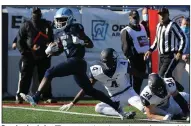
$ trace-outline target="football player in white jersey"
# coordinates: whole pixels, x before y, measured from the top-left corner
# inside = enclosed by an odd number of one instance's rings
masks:
[[[174,82],[173,78],[161,78],[158,74],[154,73],[151,73],[148,78],[148,84],[143,90],[141,93],[141,99],[142,103],[145,107],[145,110],[148,118],[150,119],[163,120],[180,119],[185,116],[188,121],[189,119],[190,112],[188,104],[190,103],[189,98],[189,94],[188,94],[184,92],[179,92],[177,91],[175,81]]]
[[[134,72],[134,74],[138,74],[135,69],[131,68],[130,67],[128,61],[128,60],[116,58],[118,57],[117,53],[114,49],[110,48],[109,48],[102,50],[100,57],[100,61],[96,62],[96,65],[91,66],[90,69],[90,80],[93,85],[94,85],[96,81],[98,81],[102,83],[107,91],[112,100],[112,101],[119,102],[122,107],[126,106],[129,104],[133,106],[139,110],[143,112],[144,111],[144,107],[141,102],[140,96],[136,93],[131,85],[130,80],[130,73]],[[117,115],[117,112],[111,107],[107,104],[106,104],[102,102],[98,103],[95,107],[95,111],[98,113],[108,115]],[[61,107],[60,110],[64,110],[66,111],[68,110],[75,104],[79,101],[80,97],[84,96],[85,94],[83,90],[81,90],[76,96],[72,102]],[[127,112],[126,114],[126,118],[134,118],[135,114],[135,112]],[[140,74],[136,76],[148,78],[148,74],[143,73],[145,74],[140,73]]]

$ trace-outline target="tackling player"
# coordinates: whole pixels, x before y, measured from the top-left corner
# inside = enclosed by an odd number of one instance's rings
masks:
[[[121,106],[123,107],[128,105],[129,104],[133,106],[139,110],[143,112],[144,111],[144,107],[141,102],[140,96],[136,93],[132,87],[130,73],[138,76],[138,73],[140,78],[141,77],[148,77],[148,74],[143,74],[139,73],[133,68],[130,67],[129,64],[128,60],[118,58],[117,52],[113,49],[111,48],[107,48],[102,51],[100,57],[100,61],[97,61],[94,66],[93,64],[90,68],[90,80],[92,85],[94,85],[96,81],[98,81],[102,83],[107,91],[112,100],[113,101],[120,102]],[[106,104],[102,102],[98,103],[95,107],[95,111],[98,113],[108,115],[117,115],[117,113],[113,108]],[[64,105],[59,109],[62,110],[69,110],[72,106],[78,102],[81,97],[85,95],[83,88],[76,96],[72,102],[66,105]],[[126,113],[126,117],[129,118],[133,118],[135,115],[135,113],[128,112],[130,113]]]
[[[148,84],[143,90],[141,93],[141,100],[144,106],[145,106],[145,110],[148,118],[151,119],[162,120],[181,119],[181,117],[186,116],[188,121],[189,119],[190,111],[188,105],[190,103],[189,98],[189,94],[188,94],[184,92],[179,92],[177,91],[175,81],[174,82],[173,78],[161,78],[158,74],[154,73],[153,73],[149,75],[148,80]]]
[[[87,65],[86,61],[84,59],[85,51],[85,47],[88,48],[93,48],[93,44],[89,37],[85,34],[84,29],[82,25],[77,23],[73,23],[74,19],[73,18],[73,14],[71,10],[66,8],[60,8],[56,13],[54,17],[55,23],[55,25],[58,30],[57,29],[57,33],[55,36],[58,41],[58,43],[54,42],[49,44],[48,48],[46,50],[46,54],[49,55],[56,55],[60,54],[62,49],[64,49],[64,51],[67,57],[67,60],[59,64],[48,69],[45,74],[39,86],[38,90],[34,96],[32,97],[29,95],[21,94],[24,100],[32,104],[32,105],[36,105],[40,98],[40,96],[46,84],[48,84],[53,78],[58,77],[62,77],[70,75],[74,75],[74,78],[77,84],[84,90],[86,94],[91,96],[99,100],[108,104],[114,108],[119,114],[122,120],[124,114],[119,104],[120,103],[114,102],[102,92],[95,89],[94,89],[89,80],[87,74],[86,76]]]

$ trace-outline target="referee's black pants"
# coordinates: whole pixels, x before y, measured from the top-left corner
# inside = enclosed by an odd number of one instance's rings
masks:
[[[131,66],[135,68],[138,72],[145,73],[146,71],[146,61],[144,59],[144,54],[137,54],[135,55],[130,58]],[[133,77],[133,87],[136,93],[139,95],[140,93],[143,80],[144,79],[134,76]]]
[[[173,77],[172,74],[172,73],[176,67],[179,62],[179,60],[176,60],[174,55],[175,55],[174,53],[170,53],[168,54],[162,54],[160,55],[159,70],[159,75],[164,78],[164,77],[168,78],[169,77]],[[176,85],[178,90],[181,91],[185,90],[184,89],[182,85],[176,81],[176,78],[174,78],[175,81],[177,85]]]

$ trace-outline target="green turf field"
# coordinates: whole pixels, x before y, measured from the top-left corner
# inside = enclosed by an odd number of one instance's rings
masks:
[[[67,112],[63,112],[59,111],[59,106],[50,106],[52,105],[46,106],[39,106],[33,107],[26,105],[20,106],[12,104],[10,105],[4,105],[11,102],[5,101],[2,109],[2,122],[5,123],[159,123],[157,122],[150,122],[143,120],[146,119],[146,115],[145,115],[134,108],[130,106],[126,107],[124,111],[135,111],[136,115],[135,119],[129,119],[121,120],[117,117],[105,116],[95,113],[94,108],[94,106],[74,106],[71,110]],[[89,101],[88,103],[98,103],[98,101],[93,100],[95,101]],[[86,101],[82,101],[79,103],[86,103],[88,102]],[[180,123],[176,121],[177,122],[170,122],[173,123]],[[185,123],[187,122],[182,122]]]

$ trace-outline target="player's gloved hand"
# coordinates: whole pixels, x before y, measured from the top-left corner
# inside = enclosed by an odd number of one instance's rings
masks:
[[[73,106],[74,105],[72,101],[71,103],[64,105],[58,109],[61,111],[66,111],[70,110]]]
[[[46,50],[45,49],[45,53],[48,55],[52,55],[51,54],[58,51],[59,50],[58,43],[56,42],[51,43],[53,42],[51,42],[48,46]]]
[[[167,120],[167,121],[171,120],[171,119],[173,115],[171,114],[166,114],[164,118],[163,119],[163,120]]]
[[[75,44],[79,44],[84,45],[84,41],[79,39],[77,36],[72,36],[73,42]]]

